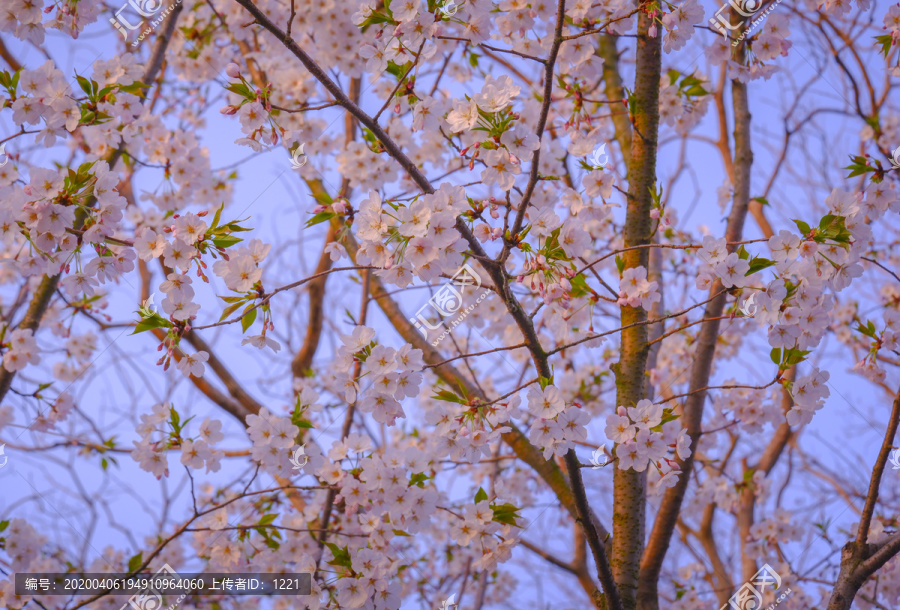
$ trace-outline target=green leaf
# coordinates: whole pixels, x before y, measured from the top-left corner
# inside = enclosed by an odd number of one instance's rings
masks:
[[[402,536],[411,537],[412,535],[404,531],[396,529],[392,529],[392,531],[395,535]]]
[[[841,216],[836,216],[828,213],[821,221],[819,227],[819,232],[822,237],[829,239],[841,244],[848,244],[852,234],[845,228],[845,218]]]
[[[782,366],[784,368],[798,364],[803,361],[810,352],[792,348],[784,350]]]
[[[465,400],[458,396],[450,390],[443,389],[436,392],[431,398],[438,400],[460,404],[464,405],[467,404]]]
[[[740,245],[737,251],[738,255],[741,260],[747,260],[751,257],[750,256],[749,252],[745,249],[743,244],[741,245]]]
[[[276,519],[277,515],[278,514],[270,513],[262,516],[257,524],[257,525],[262,526],[270,524]]]
[[[858,325],[857,329],[860,333],[873,339],[876,339],[876,330],[874,324],[870,321],[868,321],[866,326]]]
[[[501,505],[493,504],[489,506],[494,511],[493,521],[518,527],[516,520],[518,516],[517,513],[520,509],[509,503],[505,503]]]
[[[227,232],[243,232],[250,231],[253,229],[242,227],[239,223],[247,220],[246,218],[242,221],[232,221],[222,226],[223,230],[227,229],[226,233]]]
[[[793,219],[793,221],[796,225],[801,233],[801,234],[805,236],[809,234],[812,228],[806,223],[802,221],[797,219]]]
[[[751,260],[749,264],[750,265],[749,269],[745,274],[745,276],[749,276],[761,270],[775,265],[775,261],[770,260],[765,258],[758,257]]]
[[[221,214],[224,208],[224,201],[216,211],[212,220],[212,223],[210,227],[210,232],[217,228],[220,220]]]
[[[768,201],[765,197],[754,197],[749,201],[757,201],[761,203],[763,205],[770,205]]]
[[[143,562],[142,551],[137,554],[131,557],[128,562],[127,567],[129,573],[134,572],[141,566]]]
[[[625,263],[624,259],[620,256],[616,254],[615,261],[620,277],[621,277],[625,268]]]
[[[878,44],[881,48],[881,53],[887,58],[893,43],[893,38],[891,34],[887,34],[874,37]]]
[[[488,496],[486,492],[485,492],[483,488],[479,487],[479,489],[474,498],[474,502],[477,503],[483,501],[488,500]]]
[[[877,171],[877,169],[869,164],[866,158],[862,156],[855,156],[851,155],[850,157],[853,162],[848,166],[844,167],[843,169],[851,170],[847,178],[851,178],[855,176]]]
[[[409,487],[415,485],[421,488],[424,487],[424,482],[431,478],[427,475],[423,473],[414,473],[410,478]]]
[[[243,302],[238,302],[228,306],[224,309],[219,321],[220,322],[224,321],[224,320],[241,306]]]
[[[240,239],[231,235],[222,235],[212,239],[212,243],[216,246],[221,249],[226,249],[244,240]]]
[[[342,548],[333,543],[325,542],[326,545],[332,553],[334,557],[332,561],[327,562],[329,565],[345,567],[352,570],[352,566],[350,556],[347,547]]]
[[[246,332],[252,325],[256,319],[257,315],[257,309],[255,308],[243,315],[241,321],[243,332]]]
[[[143,332],[157,328],[171,328],[172,324],[167,320],[163,318],[155,312],[152,316],[142,318],[135,327],[135,328],[131,335],[137,334]]]
[[[10,522],[9,520],[3,520],[1,521],[0,522],[0,532],[4,531],[8,526]]]
[[[333,204],[334,201],[328,193],[324,191],[315,193],[311,193],[315,200],[322,205],[327,206]]]
[[[243,97],[249,99],[255,99],[255,95],[246,85],[241,82],[233,82],[228,84],[225,89]]]
[[[324,211],[316,214],[309,220],[307,222],[305,226],[308,228],[315,225],[328,221],[338,215],[333,212],[329,211]]]
[[[577,298],[589,294],[593,294],[593,291],[588,286],[584,275],[578,275],[570,279],[570,281],[572,288],[570,291],[571,296]]]
[[[86,93],[89,98],[92,98],[94,90],[92,87],[92,82],[95,86],[97,84],[80,75],[76,75],[77,81],[82,90]]]
[[[775,364],[780,365],[781,361],[781,348],[773,348],[770,353],[770,358]]]

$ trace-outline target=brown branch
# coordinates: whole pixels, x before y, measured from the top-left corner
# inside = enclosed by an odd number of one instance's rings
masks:
[[[309,283],[308,289],[309,301],[309,312],[307,330],[302,347],[294,357],[291,363],[291,369],[294,377],[299,378],[304,377],[311,368],[313,358],[318,347],[323,326],[324,310],[323,305],[325,293],[325,285],[328,276],[327,272],[331,266],[331,257],[324,247],[315,271],[319,278]],[[325,241],[325,248],[334,241],[334,229],[330,224]]]
[[[667,553],[688,485],[701,431],[703,409],[706,398],[706,391],[697,391],[708,386],[720,325],[719,317],[724,309],[726,296],[722,291],[721,281],[717,280],[711,289],[711,293],[720,292],[718,296],[709,302],[703,317],[710,320],[701,326],[694,355],[689,386],[690,392],[684,406],[684,417],[691,440],[692,454],[680,463],[682,474],[675,485],[667,490],[660,505],[646,548],[641,559],[640,593],[641,607],[658,608],[657,585],[663,561]],[[746,84],[732,80],[732,93],[735,122],[734,131],[735,149],[734,168],[735,174],[733,203],[726,229],[726,242],[740,241],[749,204],[750,174],[753,159],[750,141],[750,115],[747,88]],[[745,49],[743,43],[738,48],[739,62],[743,57]]]
[[[875,463],[859,525],[856,539],[847,543],[842,550],[840,572],[827,608],[831,610],[849,610],[859,589],[870,576],[900,551],[900,534],[896,534],[880,547],[867,543],[869,529],[877,500],[882,475],[891,450],[900,419],[900,389],[893,402],[891,414],[880,451]]]

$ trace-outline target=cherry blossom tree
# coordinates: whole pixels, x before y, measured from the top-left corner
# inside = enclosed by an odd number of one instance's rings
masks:
[[[14,590],[14,574],[158,571],[311,573],[313,594],[270,598],[191,594],[177,602],[179,608],[491,608],[540,605],[545,588],[553,606],[608,609],[891,608],[900,605],[899,451],[894,442],[900,416],[900,202],[895,189],[900,173],[900,5],[858,2],[538,1],[130,0],[126,2],[4,0],[0,25],[0,159],[0,318],[0,608],[121,608],[128,596],[100,594],[63,597]],[[100,52],[83,66],[69,60],[95,44]],[[275,181],[291,196],[266,194]]]

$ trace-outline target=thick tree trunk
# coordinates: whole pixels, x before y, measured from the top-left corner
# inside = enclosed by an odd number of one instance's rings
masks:
[[[648,36],[652,20],[642,13],[639,18],[633,117],[634,131],[628,175],[629,186],[626,223],[624,231],[624,247],[650,244],[651,239],[651,218],[652,192],[656,186],[656,163],[659,111],[660,53],[661,38]],[[612,569],[625,609],[635,609],[640,562],[645,533],[645,495],[646,475],[632,470],[624,471],[617,468],[614,475],[614,500]],[[648,353],[648,330],[646,325],[631,326],[621,333],[620,361],[614,366],[617,388],[617,405],[634,406],[644,395],[644,383]],[[625,268],[648,267],[649,256],[648,247],[624,252]],[[621,323],[624,327],[647,320],[647,313],[643,308],[624,306],[621,310]]]

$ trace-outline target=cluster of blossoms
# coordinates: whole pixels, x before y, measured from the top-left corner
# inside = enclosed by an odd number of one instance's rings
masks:
[[[703,9],[696,0],[687,0],[670,13],[665,14],[662,18],[662,23],[666,31],[663,40],[663,47],[665,52],[677,51],[684,47],[687,41],[691,39],[695,31],[694,25],[703,21],[704,13]],[[652,31],[656,32],[655,25]]]
[[[13,120],[25,131],[29,126],[43,124],[36,137],[47,147],[78,127],[93,156],[75,171],[29,167],[27,183],[21,187],[17,166],[7,163],[0,175],[0,238],[13,254],[19,271],[26,277],[63,273],[59,286],[69,298],[79,300],[85,308],[94,311],[106,305],[99,286],[117,281],[120,275],[134,271],[137,255],[146,261],[157,257],[169,267],[186,273],[195,261],[198,274],[203,278],[201,254],[212,249],[221,252],[237,240],[220,233],[212,237],[205,232],[210,228],[201,218],[207,212],[175,214],[167,225],[161,212],[131,206],[126,213],[127,200],[116,191],[120,176],[102,157],[125,144],[133,157],[144,151],[148,162],[166,166],[166,185],[162,191],[142,194],[160,210],[173,212],[190,203],[211,204],[222,184],[212,178],[205,152],[201,150],[193,133],[167,130],[159,116],[151,115],[142,103],[140,77],[144,70],[132,53],[106,61],[95,61],[91,78],[78,76],[86,97],[79,99],[73,95],[62,72],[48,62],[36,70],[24,70],[6,88],[9,98],[5,103],[13,109]],[[189,288],[172,293],[163,305],[173,321],[186,324],[198,311]],[[38,363],[37,348],[8,352],[4,357],[6,367]],[[184,358],[179,365],[186,374],[202,375],[204,354]],[[54,363],[54,372],[60,379],[73,378],[78,369],[65,363]],[[135,246],[129,245],[127,221],[134,224]],[[221,248],[203,241],[211,237],[226,239]],[[90,356],[68,351],[83,365]]]
[[[10,334],[8,345],[9,349],[3,354],[3,366],[6,370],[11,372],[20,370],[24,368],[29,364],[39,364],[40,358],[38,354],[39,350],[31,329],[17,329]]]
[[[591,419],[589,414],[578,405],[567,406],[561,391],[555,385],[547,385],[542,388],[532,386],[527,393],[527,410],[536,417],[529,430],[529,438],[534,445],[542,449],[546,460],[554,455],[559,456],[565,455],[570,449],[574,449],[576,443],[585,441],[587,437],[586,425]]]
[[[135,447],[131,452],[131,456],[143,470],[151,473],[159,479],[169,475],[167,453],[170,448],[181,447],[181,464],[193,469],[199,469],[205,466],[207,473],[219,471],[223,452],[212,446],[224,438],[221,431],[222,423],[217,420],[205,419],[199,428],[199,438],[193,439],[182,436],[182,427],[179,416],[169,403],[161,403],[154,406],[150,414],[142,414],[137,430],[142,439],[133,442]],[[174,435],[162,429],[162,423],[167,423]]]
[[[448,457],[452,460],[473,463],[491,454],[492,447],[509,428],[503,425],[518,413],[517,405],[522,401],[518,396],[514,396],[507,402],[501,402],[483,406],[475,404],[471,405],[459,400],[444,401],[440,400],[426,403],[425,421],[436,428],[431,448],[434,455],[438,457]]]
[[[719,279],[725,288],[742,287],[748,284],[746,274],[750,267],[749,262],[741,258],[737,252],[728,253],[725,237],[717,239],[710,235],[703,237],[702,248],[698,251],[698,255],[703,262],[700,266],[696,282],[697,288],[701,290],[709,290],[714,280]]]
[[[708,421],[707,425],[712,428],[718,428],[728,424],[728,417],[740,421],[742,431],[748,434],[756,434],[762,431],[766,423],[776,426],[784,421],[784,416],[774,398],[767,395],[767,390],[761,389],[739,387],[721,390],[713,398],[716,415]],[[732,379],[725,381],[724,386],[738,385],[737,380]]]
[[[427,194],[407,206],[385,209],[386,202],[373,190],[362,202],[354,224],[358,227],[360,246],[357,260],[358,264],[369,264],[382,268],[376,273],[386,282],[402,287],[409,286],[414,276],[424,281],[431,281],[442,273],[452,275],[462,266],[465,244],[455,227],[456,217],[469,208],[464,189],[444,183],[434,194]]]
[[[620,281],[620,290],[617,303],[621,306],[642,307],[648,311],[654,303],[659,302],[661,298],[656,281],[648,281],[646,268],[642,266],[624,269]]]
[[[703,86],[703,81],[693,76],[684,77],[678,82],[678,73],[674,71],[668,75],[661,78],[659,98],[660,121],[673,128],[679,135],[686,136],[700,121],[706,113],[711,97]]]
[[[786,57],[793,43],[786,38],[790,35],[787,15],[779,12],[769,15],[762,31],[751,43],[751,48],[756,59],[761,62],[770,61],[780,56]]]
[[[757,554],[766,555],[766,546],[800,540],[805,532],[795,521],[792,513],[779,507],[771,517],[762,519],[753,524],[750,529],[750,534],[755,541],[751,546]]]
[[[748,482],[731,480],[727,473],[719,475],[707,476],[698,483],[696,497],[692,499],[689,509],[697,509],[714,502],[723,511],[735,513],[741,505],[740,494],[743,490],[742,485],[747,484],[752,491],[756,502],[760,504],[766,501],[771,495],[772,480],[767,478],[765,473],[756,469]],[[701,436],[699,451],[704,451],[704,440],[705,436]],[[707,441],[711,443],[715,441]]]
[[[691,440],[677,419],[669,419],[663,424],[665,413],[662,406],[644,398],[634,407],[617,407],[617,413],[607,416],[605,433],[608,438],[617,444],[615,452],[619,470],[633,469],[638,472],[643,472],[652,463],[662,476],[657,484],[657,490],[674,486],[681,472],[675,457],[684,460],[691,455]]]
[[[45,431],[49,430],[66,419],[74,407],[75,403],[73,397],[67,392],[62,392],[51,402],[49,402],[49,408],[42,411],[31,426],[31,430]]]
[[[374,343],[375,329],[363,326],[356,326],[350,335],[341,335],[343,345],[338,348],[331,378],[331,384],[348,403],[356,403],[362,412],[371,413],[375,420],[382,424],[393,425],[397,417],[406,417],[399,401],[418,395],[423,379],[422,370],[424,366],[421,350],[412,348],[410,344],[403,345],[399,350]],[[360,376],[352,369],[362,363]],[[364,391],[360,385],[361,380],[366,380],[367,386]]]
[[[251,451],[252,458],[263,467],[265,471],[275,475],[286,477],[292,475],[292,466],[290,461],[291,453],[290,449],[294,446],[300,430],[298,426],[294,425],[289,417],[281,417],[270,413],[267,408],[263,408],[256,414],[251,414],[246,417],[248,435],[253,444]]]
[[[815,412],[824,406],[826,398],[831,394],[827,384],[830,374],[826,371],[821,371],[814,366],[809,374],[798,378],[789,389],[793,400],[793,405],[786,415],[787,421],[792,426],[805,424],[810,422]]]
[[[79,124],[81,114],[78,103],[72,98],[68,80],[62,71],[55,68],[52,61],[48,60],[39,68],[32,70],[23,70],[19,79],[18,87],[14,92],[10,92],[10,101],[13,112],[12,121],[22,127],[39,125],[43,124],[36,137],[36,141],[51,147],[58,137],[65,137],[66,133],[74,130]]]
[[[494,507],[486,498],[471,504],[466,505],[464,515],[451,525],[449,536],[460,545],[464,547],[474,546],[482,550],[483,556],[473,563],[473,568],[480,570],[493,570],[498,563],[502,563],[511,558],[512,550],[518,541],[513,530],[514,525],[507,523],[500,523],[495,520],[495,512]]]

